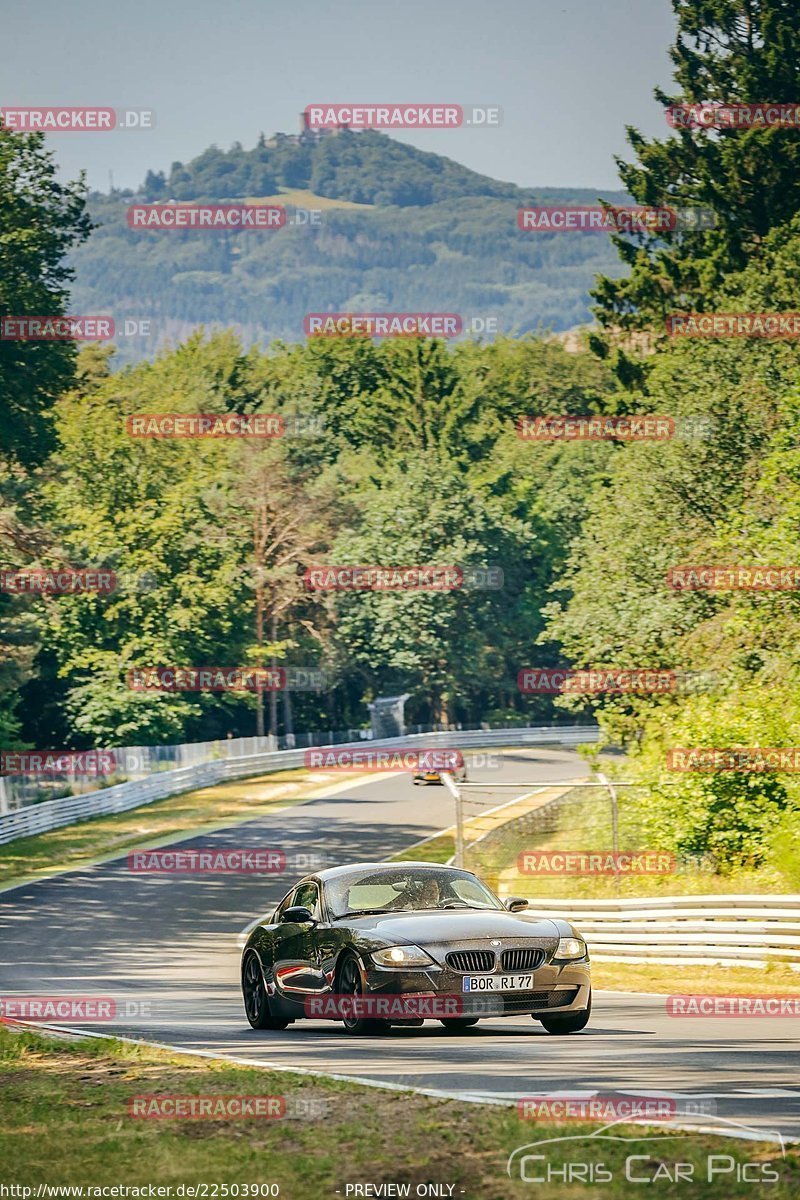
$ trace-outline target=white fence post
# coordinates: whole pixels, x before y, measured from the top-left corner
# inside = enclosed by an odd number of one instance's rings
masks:
[[[459,868],[463,869],[465,865],[464,856],[463,813],[463,798],[450,772],[443,772],[441,776],[443,782],[455,799],[455,812],[456,818],[455,825],[456,831],[454,865]]]

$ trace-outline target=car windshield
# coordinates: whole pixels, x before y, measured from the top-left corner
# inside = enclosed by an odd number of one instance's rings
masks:
[[[327,880],[324,885],[329,912],[334,918],[357,914],[440,909],[502,909],[499,901],[479,880],[469,873],[451,869],[420,868],[399,866],[388,870],[365,871],[362,875],[345,875]]]

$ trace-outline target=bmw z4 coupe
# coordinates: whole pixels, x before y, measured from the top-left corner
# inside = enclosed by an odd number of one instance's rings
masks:
[[[246,1015],[253,1028],[280,1030],[301,1018],[340,1020],[350,1034],[376,1033],[392,1025],[419,1026],[426,1019],[438,1019],[451,1033],[467,1029],[485,1017],[531,1015],[550,1034],[573,1034],[585,1028],[591,1012],[591,981],[587,945],[581,935],[566,919],[539,919],[525,913],[529,901],[510,897],[504,904],[470,871],[428,863],[397,862],[360,864],[330,868],[304,877],[250,933],[242,955],[241,980]]]

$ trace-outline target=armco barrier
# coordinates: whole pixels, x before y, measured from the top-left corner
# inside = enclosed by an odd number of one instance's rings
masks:
[[[19,838],[40,834],[84,819],[126,811],[180,793],[247,776],[303,766],[306,749],[293,749],[218,760],[158,773],[144,779],[123,783],[83,795],[66,797],[35,804],[0,816],[0,845]],[[539,745],[573,745],[597,742],[599,729],[592,725],[461,731],[414,735],[397,739],[373,740],[340,744],[330,748],[343,749],[388,748],[399,745],[429,749],[443,746],[464,749],[477,747]]]
[[[586,939],[592,957],[599,961],[665,964],[720,964],[761,967],[769,963],[789,965],[793,970],[800,970],[800,895],[711,895],[703,895],[610,900],[530,899],[526,915],[545,918],[556,914],[574,922]]]

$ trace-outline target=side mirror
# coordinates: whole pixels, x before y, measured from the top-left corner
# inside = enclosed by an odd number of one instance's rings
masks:
[[[285,923],[314,923],[314,918],[311,911],[305,906],[295,905],[285,909],[280,919]]]
[[[519,912],[529,907],[529,902],[526,898],[512,896],[507,898],[505,901],[505,907],[511,912]]]

